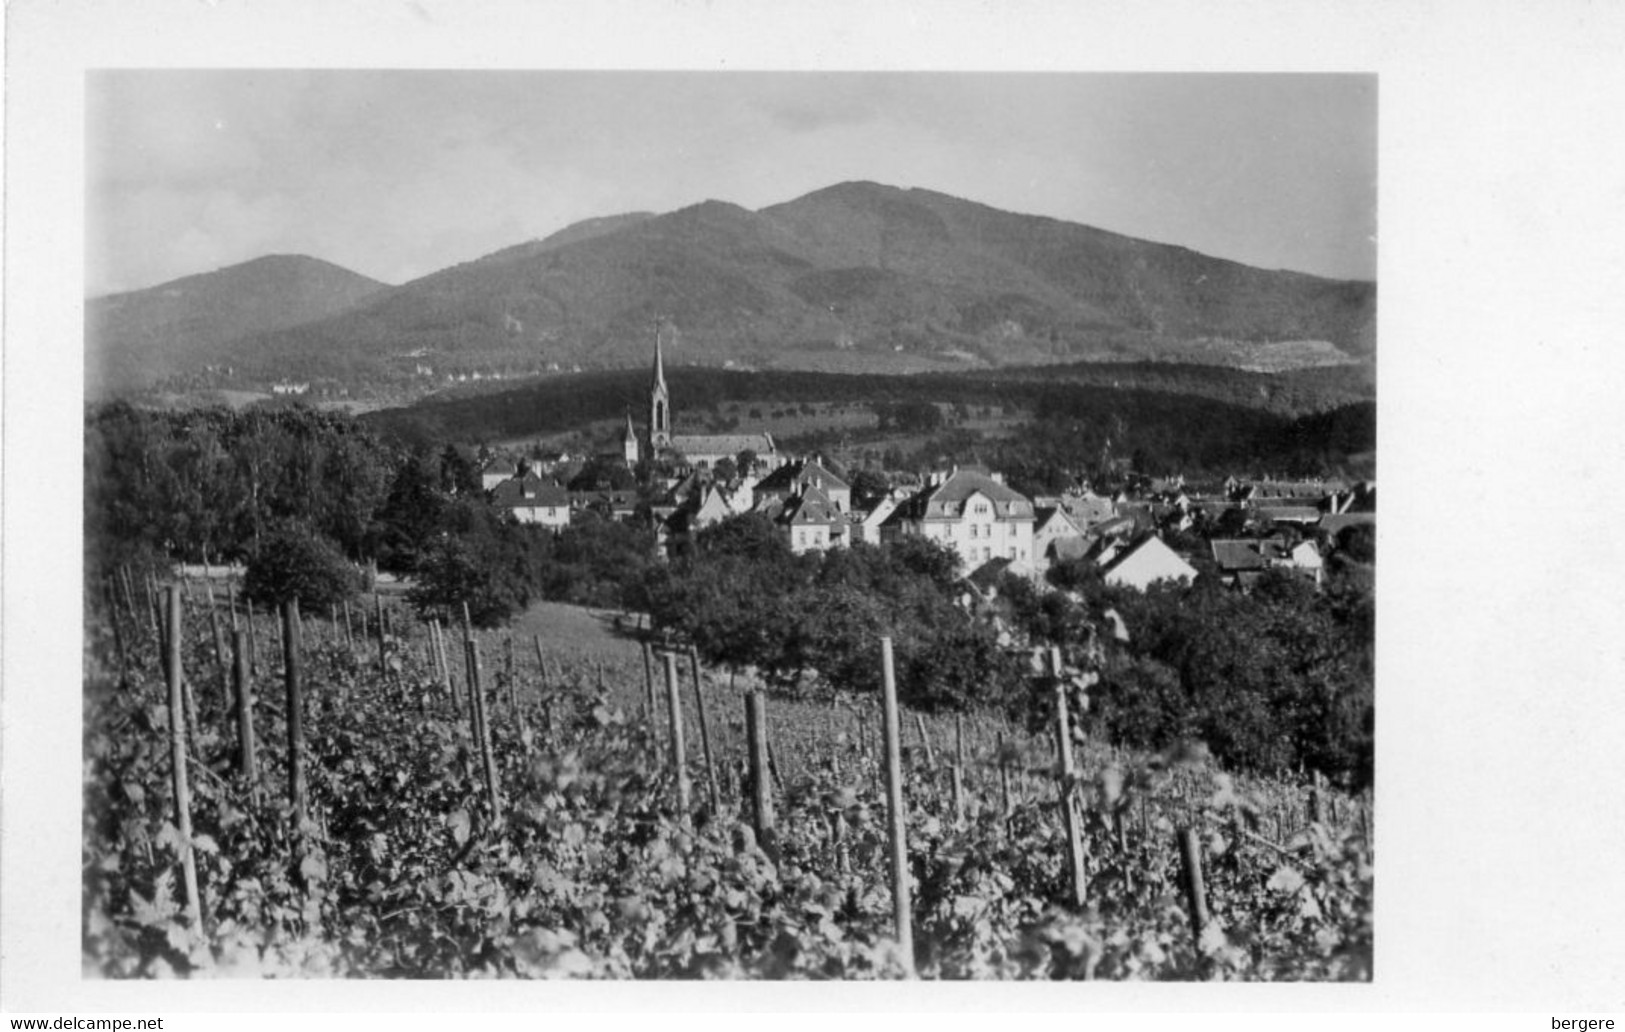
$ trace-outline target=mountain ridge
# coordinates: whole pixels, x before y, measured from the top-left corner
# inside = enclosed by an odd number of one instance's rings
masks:
[[[434,272],[298,324],[256,329],[216,345],[215,354],[264,378],[278,372],[339,380],[465,369],[605,368],[643,364],[655,320],[666,321],[671,360],[715,366],[854,369],[981,368],[1094,360],[1138,360],[1310,364],[1368,360],[1374,353],[1376,283],[1255,267],[1052,217],[1014,213],[931,190],[857,180],[835,184],[756,211],[712,199],[661,214],[633,212],[582,220],[549,235]]]
[[[312,255],[271,254],[207,272],[180,277],[149,287],[88,298],[84,304],[87,394],[95,394],[178,373],[219,358],[222,344],[246,335],[292,327],[336,313],[391,289],[389,285]]]

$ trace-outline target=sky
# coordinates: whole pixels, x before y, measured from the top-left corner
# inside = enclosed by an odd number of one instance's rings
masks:
[[[400,283],[594,217],[633,211],[666,212],[710,198],[757,209],[848,179],[932,189],[1008,210],[1074,221],[1257,265],[1335,277],[1376,278],[1377,80],[1372,74],[1181,74],[96,70],[86,74],[86,295],[132,290],[274,253],[308,253],[389,283]]]

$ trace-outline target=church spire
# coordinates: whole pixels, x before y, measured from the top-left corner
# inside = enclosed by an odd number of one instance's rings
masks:
[[[655,352],[650,402],[649,441],[651,455],[670,445],[670,410],[669,393],[664,375],[660,333],[660,324],[658,319],[655,324]]]
[[[659,320],[655,320],[655,353],[653,371],[652,390],[664,391],[666,387],[664,374]]]
[[[628,466],[635,466],[639,460],[639,441],[629,409],[625,413],[625,425],[623,435],[623,458]]]

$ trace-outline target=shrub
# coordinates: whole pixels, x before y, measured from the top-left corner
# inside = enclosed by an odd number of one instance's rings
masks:
[[[296,599],[304,606],[322,607],[348,599],[360,589],[360,575],[333,543],[317,534],[294,528],[285,528],[265,535],[249,559],[244,584],[245,593],[250,600],[267,605],[278,605],[289,599]]]

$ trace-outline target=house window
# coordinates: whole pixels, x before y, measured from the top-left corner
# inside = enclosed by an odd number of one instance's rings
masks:
[[[974,512],[978,515],[987,515],[989,511],[988,504],[984,502],[975,503]]]

